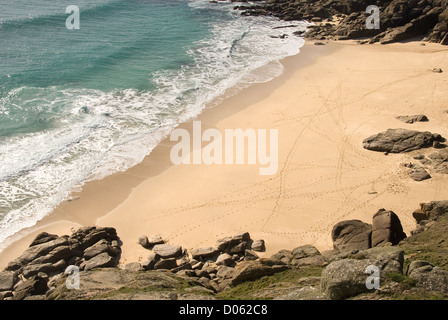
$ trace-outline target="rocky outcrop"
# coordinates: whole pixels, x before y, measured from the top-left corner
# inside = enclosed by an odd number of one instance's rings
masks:
[[[358,220],[349,220],[345,221],[342,221],[336,224],[333,228],[331,235],[333,243],[334,248],[341,252],[345,251],[362,250],[367,249],[371,247],[371,237],[372,227],[371,225]]]
[[[434,142],[442,142],[446,140],[438,134],[433,134],[429,132],[422,132],[404,129],[388,129],[388,130],[369,137],[363,141],[363,148],[373,151],[377,151],[391,153],[400,153],[407,152],[424,148],[432,147]]]
[[[424,115],[412,115],[408,116],[398,116],[395,118],[405,123],[411,124],[415,122],[424,122],[429,121],[427,117]]]
[[[383,246],[388,244],[393,245],[397,245],[402,239],[406,238],[406,234],[403,232],[403,228],[399,219],[397,215],[392,211],[386,211],[385,209],[381,209],[373,216],[372,231],[372,247]]]
[[[23,254],[13,261],[9,262],[4,272],[0,273],[6,280],[6,275],[14,274],[13,280],[14,286],[18,283],[19,277],[23,279],[19,286],[15,288],[13,293],[14,299],[22,299],[29,296],[40,294],[45,287],[48,277],[63,273],[69,265],[76,265],[82,270],[88,270],[96,268],[113,267],[117,265],[121,251],[118,237],[115,228],[104,228],[88,227],[79,229],[70,236],[65,235],[60,237],[46,233],[40,233],[32,242],[30,246]]]
[[[328,39],[342,40],[347,39],[354,39],[366,37],[371,39],[365,41],[370,43],[379,42],[385,44],[404,40],[418,36],[426,36],[425,40],[448,45],[448,14],[446,0],[418,0],[408,1],[398,0],[386,1],[346,0],[314,1],[301,0],[297,1],[289,0],[268,0],[264,5],[238,6],[243,15],[272,15],[285,20],[308,20],[317,24],[307,32],[306,37],[319,40]],[[371,12],[367,13],[366,8],[371,5],[379,6],[379,29],[367,28],[366,21]]]
[[[421,232],[425,230],[441,217],[448,213],[448,201],[434,201],[429,203],[421,203],[419,209],[415,210],[412,214],[417,223],[417,228],[411,234],[416,234]]]
[[[413,261],[409,266],[408,271],[408,275],[412,278],[416,280],[418,285],[430,291],[448,293],[448,271],[445,270],[439,267],[437,267],[426,261],[417,260],[419,261]]]

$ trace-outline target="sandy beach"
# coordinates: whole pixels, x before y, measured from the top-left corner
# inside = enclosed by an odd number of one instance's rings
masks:
[[[115,227],[123,243],[121,264],[143,260],[148,252],[137,243],[141,235],[161,235],[168,243],[179,244],[188,249],[203,246],[213,246],[218,238],[248,231],[253,239],[265,239],[267,251],[260,256],[268,256],[282,249],[289,249],[306,244],[313,244],[321,251],[332,249],[331,228],[340,220],[357,219],[371,223],[372,215],[381,208],[394,211],[399,217],[407,234],[416,226],[411,214],[421,202],[448,199],[448,176],[430,171],[431,179],[418,182],[408,177],[409,169],[401,164],[412,162],[415,154],[430,154],[433,148],[401,154],[386,154],[364,150],[361,142],[368,136],[390,128],[402,128],[434,132],[448,138],[447,111],[448,80],[445,73],[433,73],[433,67],[448,70],[448,48],[436,44],[413,42],[384,45],[360,45],[354,42],[332,42],[320,47],[308,41],[299,55],[282,60],[285,70],[283,75],[267,83],[252,86],[225,100],[217,106],[206,110],[196,119],[201,121],[202,129],[217,128],[221,133],[226,129],[278,129],[279,141],[278,172],[271,176],[259,175],[260,165],[173,165],[168,154],[175,143],[166,139],[141,163],[125,172],[114,174],[102,180],[90,182],[35,226],[24,230],[8,240],[8,246],[0,253],[0,269],[23,252],[36,235],[43,231],[60,235],[69,233],[72,228],[90,225]],[[430,121],[410,124],[396,120],[395,116],[425,114]],[[192,121],[180,125],[191,132]]]

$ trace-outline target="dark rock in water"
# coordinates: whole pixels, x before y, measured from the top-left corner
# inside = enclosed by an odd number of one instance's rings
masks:
[[[363,147],[369,150],[382,152],[397,153],[407,152],[424,148],[431,147],[434,141],[445,141],[439,134],[433,134],[429,132],[422,132],[403,129],[389,129],[386,131],[366,138],[363,142]]]
[[[400,241],[406,238],[406,234],[403,232],[403,228],[400,221],[398,217],[395,213],[391,211],[387,211],[384,209],[380,209],[373,217],[371,242],[372,240],[372,247],[380,246],[389,243],[393,245],[397,245]]]
[[[333,227],[331,235],[333,242],[333,247],[341,252],[345,251],[362,250],[369,249],[371,246],[371,237],[372,227],[371,225],[358,220],[346,220],[338,223]]]
[[[408,116],[399,116],[395,118],[403,122],[411,124],[415,122],[424,122],[429,121],[427,117],[424,115],[412,115]]]
[[[43,233],[39,233],[30,245],[29,247],[44,243],[57,239],[59,237],[56,235],[50,234],[46,232],[41,232]]]
[[[417,281],[417,285],[427,290],[432,291],[439,292],[448,293],[448,272],[440,267],[436,267],[428,262],[419,260],[417,261],[413,261],[409,266],[408,271],[408,275],[412,278]]]
[[[20,283],[17,287],[14,294],[14,300],[22,300],[27,297],[29,296],[42,294],[47,291],[48,287],[46,281],[42,278],[38,276],[33,276],[33,277],[29,279],[26,281]]]

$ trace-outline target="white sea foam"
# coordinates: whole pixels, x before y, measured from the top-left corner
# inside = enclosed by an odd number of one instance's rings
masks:
[[[180,70],[160,71],[150,80],[158,87],[156,91],[144,92],[131,89],[112,92],[103,92],[95,90],[47,88],[44,98],[33,92],[42,104],[56,105],[64,110],[56,119],[54,128],[41,132],[34,132],[9,138],[0,144],[0,242],[22,229],[33,225],[67,197],[73,189],[80,186],[87,180],[101,178],[115,172],[125,170],[138,163],[165,137],[179,124],[197,115],[212,101],[219,101],[228,93],[228,88],[243,88],[255,83],[266,82],[281,74],[283,70],[279,60],[285,57],[297,54],[304,43],[304,39],[294,36],[292,32],[306,27],[305,23],[295,28],[272,29],[291,24],[266,17],[237,17],[240,13],[233,10],[233,4],[212,5],[205,1],[191,1],[190,5],[199,10],[222,10],[234,18],[228,21],[217,22],[213,27],[210,36],[192,45],[189,53],[194,60],[193,64],[183,66]],[[31,88],[19,88],[6,97],[11,105],[20,105],[16,93],[21,90],[39,90]],[[283,40],[277,36],[287,34]]]

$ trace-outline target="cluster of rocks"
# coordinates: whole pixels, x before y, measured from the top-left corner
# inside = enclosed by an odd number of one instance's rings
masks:
[[[425,155],[421,154],[414,156],[413,159],[418,160],[424,168],[431,168],[431,170],[435,172],[444,174],[448,174],[448,150],[446,149],[442,149],[428,155],[427,158]],[[419,165],[415,165],[413,166],[417,166]]]
[[[447,0],[414,0],[410,1],[400,0],[383,1],[377,0],[337,0],[319,1],[297,0],[269,0],[265,3],[246,6],[238,6],[243,15],[272,15],[284,20],[306,20],[318,23],[306,34],[306,37],[319,40],[330,39],[340,40],[364,38],[370,38],[364,42],[374,43],[379,42],[384,44],[394,42],[401,41],[418,36],[425,36],[426,41],[448,44],[448,15]],[[372,13],[367,13],[366,8],[371,5],[377,5],[380,10],[380,29],[366,28],[366,19]],[[336,19],[339,23],[333,23]]]
[[[38,235],[22,255],[8,264],[4,271],[0,272],[0,298],[6,298],[20,300],[30,296],[43,294],[53,286],[69,265],[75,265],[81,270],[90,270],[96,268],[113,267],[117,265],[121,253],[120,242],[115,229],[106,227],[102,228],[86,227],[78,230],[70,236],[65,235],[61,237],[43,232]]]
[[[236,285],[244,281],[275,273],[286,269],[285,263],[278,261],[264,260],[259,258],[256,252],[261,252],[265,251],[265,244],[264,240],[252,240],[249,233],[246,232],[229,237],[219,239],[214,247],[202,247],[189,250],[184,249],[179,245],[166,244],[160,236],[156,236],[149,238],[145,236],[140,237],[139,242],[143,247],[151,250],[146,260],[141,263],[136,262],[125,265],[124,269],[141,270],[148,270],[169,271],[179,276],[183,276],[197,279],[203,286],[215,292],[221,291],[228,287]]]
[[[406,238],[406,234],[404,232],[400,221],[398,217],[393,211],[389,211],[381,208],[372,218],[372,225],[358,220],[347,220],[339,222],[333,227],[331,235],[333,242],[334,249],[338,252],[352,252],[358,250],[364,250],[375,247],[388,246],[392,246],[396,245],[402,240]]]

